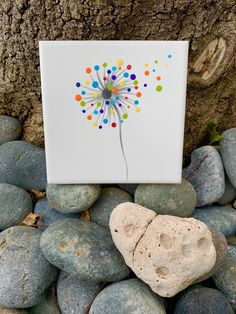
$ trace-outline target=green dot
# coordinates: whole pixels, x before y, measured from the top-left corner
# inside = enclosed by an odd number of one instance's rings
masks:
[[[105,61],[103,64],[104,69],[106,66],[107,68],[107,63]]]
[[[157,64],[158,62],[158,60],[155,60],[154,63]]]
[[[136,85],[138,85],[138,80],[134,80],[133,84]]]
[[[101,102],[97,102],[97,107],[100,107],[101,106]]]
[[[113,85],[111,85],[111,84],[107,86],[107,89],[110,91],[112,91]]]
[[[156,88],[156,89],[157,92],[161,92],[162,90],[162,86],[160,85],[159,84]]]
[[[128,118],[128,114],[123,114],[122,118],[123,116],[123,119],[127,119]]]
[[[86,104],[86,102],[82,100],[80,103],[81,106],[85,106]]]

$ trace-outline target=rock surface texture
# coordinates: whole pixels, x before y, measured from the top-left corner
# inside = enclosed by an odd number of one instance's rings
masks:
[[[167,297],[173,296],[194,282],[206,276],[206,274],[212,275],[211,270],[218,264],[217,249],[213,239],[212,233],[205,224],[193,218],[182,218],[166,215],[158,215],[153,211],[136,204],[130,203],[123,203],[115,208],[112,213],[110,219],[110,228],[113,240],[119,250],[123,256],[128,266],[133,270],[136,275],[150,286],[153,291],[162,296]],[[226,242],[222,245],[226,248]]]

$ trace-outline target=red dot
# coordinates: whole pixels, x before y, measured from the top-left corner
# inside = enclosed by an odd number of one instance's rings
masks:
[[[128,99],[127,95],[125,98],[126,99]]]
[[[114,122],[110,125],[114,128],[116,127],[116,123]]]
[[[132,66],[131,65],[127,65],[127,69],[130,70],[131,70]]]
[[[103,80],[106,81],[108,79],[105,77],[103,77]]]
[[[147,76],[150,74],[149,71],[145,71],[144,74]]]
[[[133,87],[136,89],[138,89],[138,86]]]

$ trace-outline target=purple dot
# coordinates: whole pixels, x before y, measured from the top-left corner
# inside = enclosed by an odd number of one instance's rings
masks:
[[[102,109],[100,109],[100,113],[103,113],[105,111]]]
[[[147,84],[145,82],[144,87],[147,87]]]
[[[116,76],[114,75],[112,75],[112,80],[116,80]]]
[[[99,129],[102,129],[102,127],[103,126],[99,125]]]
[[[135,74],[131,74],[130,77],[131,80],[135,80],[136,79],[136,75]]]

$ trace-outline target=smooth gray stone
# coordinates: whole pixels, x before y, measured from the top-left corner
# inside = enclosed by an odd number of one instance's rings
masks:
[[[218,201],[224,194],[225,186],[224,170],[221,158],[219,154],[215,148],[211,146],[204,146],[194,150],[191,155],[191,161],[190,165],[183,170],[183,177],[188,180],[192,184],[196,191],[197,195],[197,202],[196,206],[199,207],[206,206]]]
[[[229,180],[227,174],[225,174],[225,190],[223,196],[216,202],[219,203],[221,205],[225,205],[230,203],[236,199],[236,190]]]
[[[4,183],[0,183],[0,229],[3,230],[15,225],[17,225],[31,212],[33,207],[31,198],[29,194],[23,189],[13,185]]]
[[[93,282],[83,281],[80,280],[73,275],[64,272],[60,272],[57,284],[57,293],[58,301],[62,314],[84,314],[89,305],[93,300],[98,292],[101,286],[101,284]]]
[[[172,215],[182,217],[190,217],[192,214],[196,205],[196,193],[192,185],[187,180],[183,179],[181,184],[140,184],[137,188],[135,192],[135,203],[139,204],[152,210],[159,214],[168,215]]]
[[[11,141],[4,144],[0,146],[0,183],[7,183],[15,185],[27,190],[35,189],[38,190],[45,190],[46,186],[46,171],[45,154],[44,150],[32,144],[28,143],[24,141]]]
[[[7,142],[19,139],[21,135],[22,131],[22,128],[20,123],[19,120],[16,119],[12,117],[3,115],[0,115],[0,145],[1,145]]]
[[[35,205],[34,212],[35,213],[41,216],[41,219],[39,224],[38,225],[39,229],[43,231],[51,224],[55,222],[56,221],[67,218],[80,218],[80,214],[63,214],[51,207],[46,197],[37,201]]]
[[[222,291],[222,292],[226,297],[234,310],[235,312],[236,310],[236,246],[230,246],[229,244],[228,249],[228,253],[224,262],[221,266],[219,270],[217,271],[213,277],[214,282],[217,288]]]
[[[45,291],[56,277],[57,273],[57,269],[48,262],[44,257],[40,249],[39,242],[40,244],[41,231],[31,227],[21,226],[16,226],[5,230],[0,233],[0,304],[3,306],[12,308],[25,308],[33,306],[41,302]]]
[[[153,293],[147,285],[145,285],[141,280],[137,279],[131,279],[115,283],[111,285],[102,290],[95,299],[90,309],[89,314],[110,314],[114,313],[125,314],[166,314],[162,299],[158,295]]]
[[[109,187],[102,189],[102,190],[97,200],[90,208],[90,213],[92,221],[93,221],[105,227],[109,227],[109,220],[112,210],[118,205],[125,202],[132,202],[133,200],[131,196],[126,192],[120,189],[113,187]]]
[[[57,300],[56,293],[55,289],[50,288],[46,295],[43,297],[42,302],[41,302],[37,305],[28,309],[28,313],[31,314],[61,314]]]
[[[233,314],[234,312],[231,306],[227,300],[223,293],[222,293],[216,289],[203,287],[192,287],[185,292],[180,298],[177,302],[174,310],[174,314],[206,314],[210,313],[215,314]]]
[[[222,135],[224,139],[220,141],[220,152],[226,172],[230,181],[235,188],[236,188],[236,128],[231,128],[222,133]]]
[[[81,212],[89,209],[92,205],[97,199],[99,195],[101,190],[99,185],[73,184],[59,184],[61,185],[53,184],[48,184],[46,191],[47,198],[51,206],[59,211],[64,214],[75,213]]]
[[[90,221],[83,221],[79,219],[68,218],[66,219],[60,220],[52,224],[43,232],[40,245],[44,255],[48,261],[60,269],[76,276],[81,280],[98,282],[105,281],[117,281],[126,278],[130,271],[126,265],[121,255],[116,248],[112,240],[110,233],[108,229]]]
[[[123,190],[127,192],[131,195],[133,196],[138,185],[139,184],[119,184],[119,187]]]
[[[210,206],[208,207],[198,208],[194,210],[193,217],[203,222],[211,228],[213,228],[221,232],[227,237],[235,234],[236,232],[236,210],[230,207],[222,206]]]

